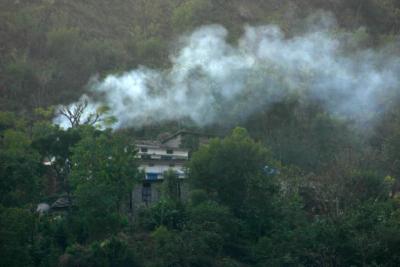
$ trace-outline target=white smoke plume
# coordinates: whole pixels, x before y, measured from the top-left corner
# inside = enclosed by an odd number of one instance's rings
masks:
[[[273,25],[254,27],[246,26],[242,37],[233,45],[227,42],[228,32],[223,26],[215,25],[201,27],[188,36],[182,38],[181,47],[171,58],[172,68],[161,71],[144,67],[118,75],[111,75],[102,80],[94,82],[91,87],[92,93],[99,96],[91,100],[91,108],[106,104],[110,109],[111,114],[118,119],[117,127],[138,127],[156,122],[189,118],[198,125],[234,121],[262,108],[266,108],[293,93],[305,101],[314,100],[321,101],[329,112],[342,116],[364,119],[378,110],[382,96],[399,89],[400,57],[388,54],[385,49],[378,50],[368,49],[350,49],[354,38],[352,34],[338,30],[332,18],[326,15],[319,23],[294,36],[286,36],[278,26]],[[57,121],[62,124],[66,123],[59,117]]]

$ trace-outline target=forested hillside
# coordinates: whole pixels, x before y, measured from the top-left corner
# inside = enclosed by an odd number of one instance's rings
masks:
[[[132,69],[140,65],[151,67],[161,67],[168,63],[168,55],[174,46],[174,42],[179,35],[201,25],[215,23],[225,25],[230,31],[232,42],[240,33],[246,23],[254,25],[272,23],[277,23],[290,33],[300,20],[316,9],[329,10],[335,14],[341,26],[354,30],[364,25],[372,36],[369,44],[375,44],[397,35],[400,27],[400,11],[397,1],[391,0],[312,1],[303,0],[299,1],[256,1],[192,0],[188,1],[170,0],[166,1],[156,0],[147,1],[143,0],[93,1],[23,1],[5,0],[0,3],[0,22],[1,56],[0,67],[1,109],[29,113],[33,108],[69,102],[78,98],[81,94],[90,77],[94,75]]]
[[[87,0],[0,0],[0,266],[217,266],[400,266],[400,81],[400,2],[394,0]],[[187,164],[188,198],[182,199],[177,190],[181,182],[173,171],[166,173],[161,188],[161,200],[133,212],[130,194],[143,179],[135,139],[155,139],[183,128],[216,136],[206,146],[191,145],[191,158]],[[126,93],[121,102],[111,91],[131,86],[102,87],[109,77],[116,84],[140,75],[150,84],[143,95]],[[250,50],[255,46],[263,47],[265,40],[274,41],[271,66],[263,66]],[[39,203],[53,203],[60,200],[68,202],[63,211],[47,212],[46,207],[37,208]],[[189,81],[188,89],[199,88],[202,93],[180,94],[180,80]],[[68,117],[69,128],[62,128],[53,122],[58,117]],[[204,62],[224,62],[222,66],[204,72]],[[292,90],[282,90],[263,96],[263,87],[282,88],[286,86]],[[224,93],[236,90],[235,84],[244,81],[236,98]],[[212,61],[214,53],[201,50],[215,45],[217,61]],[[106,99],[115,105],[96,105],[98,99]],[[183,107],[172,105],[182,100],[190,102]],[[326,55],[320,52],[337,50],[341,53]],[[209,95],[213,105],[203,105]],[[328,64],[312,65],[320,59]],[[94,92],[93,83],[103,89]],[[231,64],[233,71],[224,77]],[[252,67],[246,70],[247,59]],[[164,109],[162,103],[172,104]],[[259,25],[277,25],[263,28]],[[355,97],[348,93],[354,89]],[[161,108],[153,109],[159,103]]]

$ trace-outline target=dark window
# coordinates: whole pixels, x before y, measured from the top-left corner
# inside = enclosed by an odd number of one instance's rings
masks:
[[[148,149],[146,148],[141,148],[141,152],[147,153],[148,151]]]
[[[162,155],[161,158],[163,160],[170,160],[173,158],[170,156]]]
[[[154,165],[154,163],[149,163],[148,165],[149,167],[153,167]]]
[[[151,184],[149,183],[145,183],[144,185],[143,183],[142,192],[142,201],[147,204],[151,202]]]
[[[169,163],[169,167],[175,167],[175,164],[171,163],[170,165]]]
[[[168,154],[173,154],[173,150],[171,149],[167,149],[166,152]]]
[[[141,159],[151,159],[151,155],[141,155]]]
[[[158,179],[158,175],[160,174],[156,173],[146,173],[146,179],[149,180],[156,180]]]

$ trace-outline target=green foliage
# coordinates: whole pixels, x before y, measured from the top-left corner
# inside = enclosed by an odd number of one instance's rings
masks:
[[[206,193],[204,190],[198,189],[196,190],[192,190],[190,193],[189,200],[189,204],[195,206],[202,203],[207,201],[208,199],[207,191]]]
[[[159,66],[164,63],[167,56],[165,52],[166,48],[166,44],[161,38],[155,37],[150,37],[150,38],[142,40],[136,42],[134,47],[138,62],[146,66],[150,67],[154,67]]]
[[[203,240],[206,244],[203,249],[210,249],[212,250],[207,252],[204,254],[214,255],[216,256],[222,254],[223,249],[228,252],[234,249],[237,245],[238,240],[237,237],[239,233],[239,220],[235,218],[229,208],[219,205],[214,202],[208,201],[195,206],[190,206],[188,213],[189,222],[186,230],[194,232],[194,233],[199,232],[199,236],[205,235],[216,239],[217,242]]]
[[[61,257],[59,266],[66,266],[64,267],[73,266],[112,266],[131,267],[140,266],[132,250],[129,245],[123,237],[112,236],[111,238],[91,243],[87,248],[76,244],[69,247],[66,254]]]
[[[110,72],[118,71],[125,66],[126,59],[127,55],[122,46],[122,45],[112,40],[106,40],[96,39],[94,40],[90,40],[84,43],[85,56],[91,65],[91,71],[98,73],[103,74]]]
[[[39,189],[41,169],[40,163],[41,165],[39,154],[30,147],[30,140],[24,132],[8,129],[1,133],[2,137],[0,145],[0,204],[7,206],[11,206],[32,205],[38,198],[40,191]]]
[[[259,140],[263,140],[268,147],[270,147],[274,157],[279,160],[288,165],[295,165],[306,171],[318,172],[339,159],[344,157],[348,157],[349,153],[358,151],[361,142],[356,140],[357,136],[347,122],[330,115],[323,111],[321,106],[310,104],[303,106],[298,99],[288,99],[283,102],[275,105],[270,110],[256,114],[249,119],[247,123],[249,129]]]
[[[136,149],[130,140],[121,135],[116,134],[114,135],[109,132],[98,132],[91,128],[83,129],[83,137],[75,146],[72,150],[73,154],[71,161],[72,168],[70,179],[73,190],[73,194],[80,212],[89,230],[92,237],[100,237],[109,232],[117,232],[124,224],[124,216],[122,215],[123,201],[126,200],[132,190],[138,176],[136,161]]]
[[[204,202],[206,203],[188,207],[188,216],[183,228],[179,229],[172,229],[163,225],[156,228],[151,234],[151,239],[153,246],[155,257],[148,260],[152,266],[216,266],[220,256],[224,254],[224,251],[229,251],[236,240],[234,239],[237,234],[237,222],[228,208],[220,206],[214,202]]]
[[[180,181],[177,173],[173,170],[168,170],[168,171],[164,173],[163,177],[164,177],[162,192],[164,198],[168,200],[175,201],[179,201],[180,197],[181,189],[181,181]]]
[[[217,23],[226,26],[231,32],[230,41],[235,42],[245,24],[255,25],[272,23],[277,24],[289,33],[299,28],[299,18],[318,9],[329,10],[334,13],[343,28],[352,30],[357,29],[348,47],[368,46],[385,43],[388,36],[395,36],[399,31],[399,7],[395,0],[346,1],[342,0],[330,1],[317,0],[283,1],[270,0],[266,1],[250,0],[245,4],[238,0],[229,1],[221,0],[186,0],[182,1],[144,0],[137,1],[125,0],[112,4],[104,0],[95,1],[91,0],[86,2],[72,1],[66,3],[55,1],[18,1],[2,1],[0,11],[0,38],[2,42],[0,59],[0,86],[5,92],[0,97],[0,103],[3,109],[28,112],[40,106],[45,106],[69,103],[77,99],[82,94],[91,76],[98,74],[103,75],[143,65],[156,68],[168,65],[171,44],[180,35],[202,25]]]
[[[47,44],[49,48],[49,52],[56,58],[60,60],[66,60],[78,49],[82,42],[80,37],[80,33],[78,29],[74,28],[57,28],[59,29],[54,29],[47,34]]]
[[[357,203],[358,201],[363,202],[369,200],[375,200],[375,201],[388,199],[394,182],[386,179],[378,174],[364,171],[365,172],[356,172],[345,182],[347,190],[348,203]]]
[[[251,184],[254,179],[268,179],[262,171],[267,164],[269,159],[269,152],[259,144],[250,139],[245,129],[241,128],[236,128],[231,135],[222,140],[218,139],[212,140],[209,145],[201,147],[198,152],[194,154],[189,166],[190,172],[190,179],[193,185],[193,188],[205,190],[210,196],[222,204],[230,206],[233,210],[238,211],[242,208],[246,198],[250,196],[249,190]]]
[[[204,24],[218,23],[227,27],[232,34],[229,41],[235,42],[244,24],[258,25],[272,22],[280,25],[289,36],[301,27],[298,17],[302,17],[318,8],[332,11],[338,20],[337,34],[344,38],[346,51],[357,53],[360,47],[385,46],[396,39],[400,28],[400,6],[396,0],[275,1],[203,0],[119,0],[115,2],[100,0],[76,1],[5,1],[0,1],[0,224],[0,266],[293,266],[399,266],[400,228],[400,204],[398,195],[400,179],[400,143],[398,93],[382,97],[383,112],[380,123],[365,126],[363,133],[355,132],[350,123],[328,114],[316,103],[304,103],[296,96],[289,97],[242,122],[249,131],[238,128],[225,138],[213,140],[194,154],[189,164],[191,189],[189,201],[180,201],[179,192],[181,182],[173,172],[166,172],[160,201],[136,212],[128,211],[128,198],[140,175],[134,145],[130,133],[141,132],[146,137],[154,137],[161,131],[172,131],[181,127],[180,122],[147,128],[139,131],[120,131],[101,130],[89,125],[78,124],[66,131],[52,124],[53,106],[73,102],[85,91],[90,77],[98,73],[99,77],[144,65],[155,68],[168,66],[168,54],[178,36]],[[49,204],[60,195],[72,200],[72,206],[63,211],[40,215],[33,213],[38,203],[48,199]],[[110,126],[116,119],[108,116],[108,110],[105,105],[97,111]],[[198,150],[199,139],[187,137],[183,146]],[[226,127],[212,125],[213,131],[226,134]],[[398,53],[398,47],[388,47],[393,54]],[[58,184],[56,190],[48,181]]]
[[[178,202],[167,199],[163,199],[149,208],[145,208],[139,211],[138,216],[138,223],[139,227],[148,230],[152,230],[160,226],[164,226],[170,229],[182,229],[186,219],[186,216],[184,206]]]
[[[396,36],[399,28],[399,6],[395,0],[343,1],[345,0],[327,1],[320,0],[280,1],[270,0],[266,1],[250,0],[244,5],[242,1],[208,0],[186,0],[182,1],[142,0],[138,1],[126,0],[113,4],[103,0],[95,1],[91,0],[86,2],[72,1],[65,3],[57,1],[18,1],[5,1],[1,2],[0,15],[2,49],[0,65],[1,88],[7,88],[0,98],[0,103],[9,110],[30,111],[37,107],[67,103],[77,99],[85,89],[90,77],[98,73],[101,75],[142,65],[157,67],[168,65],[168,56],[171,44],[178,36],[201,25],[217,23],[228,27],[232,33],[231,40],[235,42],[245,24],[253,25],[271,23],[278,24],[288,32],[295,31],[298,27],[298,17],[302,17],[316,9],[330,10],[338,19],[340,26],[346,29],[359,29],[353,38],[354,44],[369,45],[384,43],[387,36]]]
[[[69,226],[65,217],[58,215],[48,216],[42,216],[37,219],[35,227],[35,237],[33,247],[33,257],[35,266],[52,266],[57,265],[58,259],[63,252],[63,251],[71,240],[72,239],[70,231],[68,229]]]
[[[201,24],[206,24],[206,18],[209,18],[209,14],[213,7],[212,1],[208,0],[190,0],[186,1],[175,9],[172,16],[172,23],[177,32],[183,32],[192,29],[196,27],[201,26]]]
[[[182,236],[175,232],[168,230],[165,226],[160,226],[150,235],[154,241],[154,246],[156,258],[154,260],[152,266],[179,266],[186,263],[185,260],[184,251],[183,251],[185,247],[184,240],[182,240]]]
[[[5,106],[12,111],[16,111],[18,105],[22,106],[24,110],[30,110],[38,104],[33,102],[34,99],[35,101],[36,93],[40,86],[36,71],[34,65],[30,62],[28,58],[24,57],[17,57],[16,59],[7,64],[4,68],[4,78],[3,85],[5,89],[3,97],[7,97],[9,105]]]
[[[32,237],[34,230],[34,217],[30,211],[19,208],[6,208],[0,205],[0,253],[2,256],[0,260],[0,266],[33,266],[30,248],[33,242]]]
[[[87,125],[62,130],[46,122],[45,117],[51,111],[40,111],[44,119],[34,125],[30,136],[26,132],[28,127],[23,119],[19,120],[11,113],[0,113],[2,194],[0,213],[0,253],[7,256],[0,261],[0,265],[15,266],[251,266],[284,266],[289,265],[312,266],[397,266],[400,261],[396,253],[400,243],[399,204],[391,192],[395,179],[381,174],[385,171],[356,168],[357,164],[340,166],[340,160],[326,169],[319,169],[320,175],[304,175],[301,169],[282,165],[273,160],[270,151],[251,139],[245,129],[237,128],[225,139],[215,139],[195,153],[189,165],[192,190],[188,201],[180,201],[179,194],[180,180],[173,171],[165,173],[161,201],[139,210],[134,221],[128,219],[127,207],[128,197],[139,176],[135,149],[131,137],[122,132],[101,131]],[[51,168],[58,171],[67,186],[63,189],[72,200],[73,205],[65,213],[36,216],[26,208],[34,209],[43,191],[38,189],[41,179],[41,161],[52,158]],[[329,140],[332,121],[316,117],[314,136]],[[396,145],[395,133],[385,146],[384,152],[388,160],[396,160],[396,151],[387,144]],[[323,147],[335,151],[333,141]]]
[[[16,118],[15,114],[11,112],[0,112],[0,132],[3,133],[6,129],[11,128],[12,128],[15,126]]]

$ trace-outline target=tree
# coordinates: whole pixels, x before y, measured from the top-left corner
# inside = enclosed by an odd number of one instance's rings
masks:
[[[77,128],[71,128],[64,130],[57,126],[53,125],[46,121],[40,121],[34,124],[32,132],[32,147],[34,148],[40,153],[42,162],[47,162],[47,168],[51,170],[51,176],[55,178],[59,187],[55,189],[56,191],[51,193],[66,193],[69,195],[70,191],[69,178],[71,167],[72,148],[81,138],[81,129]],[[46,185],[50,188],[50,183]],[[49,192],[53,190],[48,189]]]
[[[64,255],[60,257],[59,266],[66,266],[64,267],[73,266],[115,266],[132,267],[141,266],[136,258],[134,252],[124,236],[111,236],[110,238],[103,240],[94,242],[85,247],[76,244],[69,247]]]
[[[24,132],[25,128],[23,120],[13,120],[13,114],[9,113],[1,113],[0,116],[0,204],[7,206],[19,207],[27,205],[32,206],[38,199],[40,192],[41,163],[39,154],[31,146],[31,141],[28,135]]]
[[[213,5],[212,1],[206,0],[188,0],[190,1],[185,1],[174,10],[172,17],[172,22],[174,29],[178,32],[183,32],[188,30],[192,30],[193,28],[205,23],[208,20],[206,19],[211,17],[209,13],[213,11]]]
[[[176,202],[180,201],[181,193],[181,182],[179,178],[177,173],[173,170],[168,170],[168,171],[164,173],[163,178],[164,176],[163,187],[163,198]]]
[[[268,165],[271,160],[268,150],[252,140],[248,135],[245,129],[241,128],[237,128],[233,130],[232,134],[224,139],[212,139],[209,145],[201,147],[198,152],[194,153],[193,157],[189,165],[189,178],[194,189],[201,189],[208,193],[209,196],[224,205],[231,207],[236,213],[242,209],[246,199],[251,196],[251,186],[255,180],[269,180],[270,178],[265,175],[264,170],[265,166]]]
[[[7,109],[13,111],[30,110],[34,107],[37,107],[40,102],[36,97],[37,96],[36,92],[38,91],[40,86],[35,67],[26,56],[20,56],[5,66],[4,71],[4,93],[3,93],[7,100],[6,105]],[[36,99],[36,103],[32,102]]]
[[[101,132],[87,126],[84,130],[83,137],[72,150],[73,154],[71,162],[72,169],[70,178],[73,189],[73,195],[79,209],[79,213],[83,216],[82,220],[86,222],[89,230],[94,238],[118,231],[122,225],[124,201],[128,199],[137,180],[139,175],[136,157],[136,149],[131,139],[123,135],[109,131]]]
[[[304,104],[297,98],[289,97],[282,102],[274,104],[271,109],[256,113],[250,117],[246,124],[246,126],[255,138],[264,142],[271,150],[272,155],[286,165],[295,165],[306,171],[319,173],[339,158],[341,158],[347,154],[357,151],[360,141],[355,138],[356,134],[352,130],[350,123],[340,119],[325,112],[321,104],[315,103],[310,103]]]
[[[390,134],[383,143],[383,148],[384,166],[389,175],[395,178],[395,187],[392,188],[393,193],[394,193],[400,190],[400,133],[400,128],[396,122],[393,133]]]
[[[91,104],[86,96],[80,99],[79,101],[68,106],[60,106],[57,112],[58,118],[58,123],[65,127],[77,127],[81,125],[86,125],[95,126],[101,128],[110,126],[116,122],[116,117],[108,115],[109,109],[107,106],[103,106],[95,107]]]
[[[142,229],[149,230],[153,230],[158,227],[163,226],[173,230],[181,230],[184,226],[186,222],[186,211],[184,206],[182,203],[163,197],[160,201],[156,203],[149,208],[144,208],[139,210],[137,218],[137,225]]]
[[[31,249],[32,247],[35,222],[33,214],[28,210],[17,208],[6,208],[0,205],[0,254],[2,255],[0,259],[0,266],[33,266],[33,261],[31,253]]]

